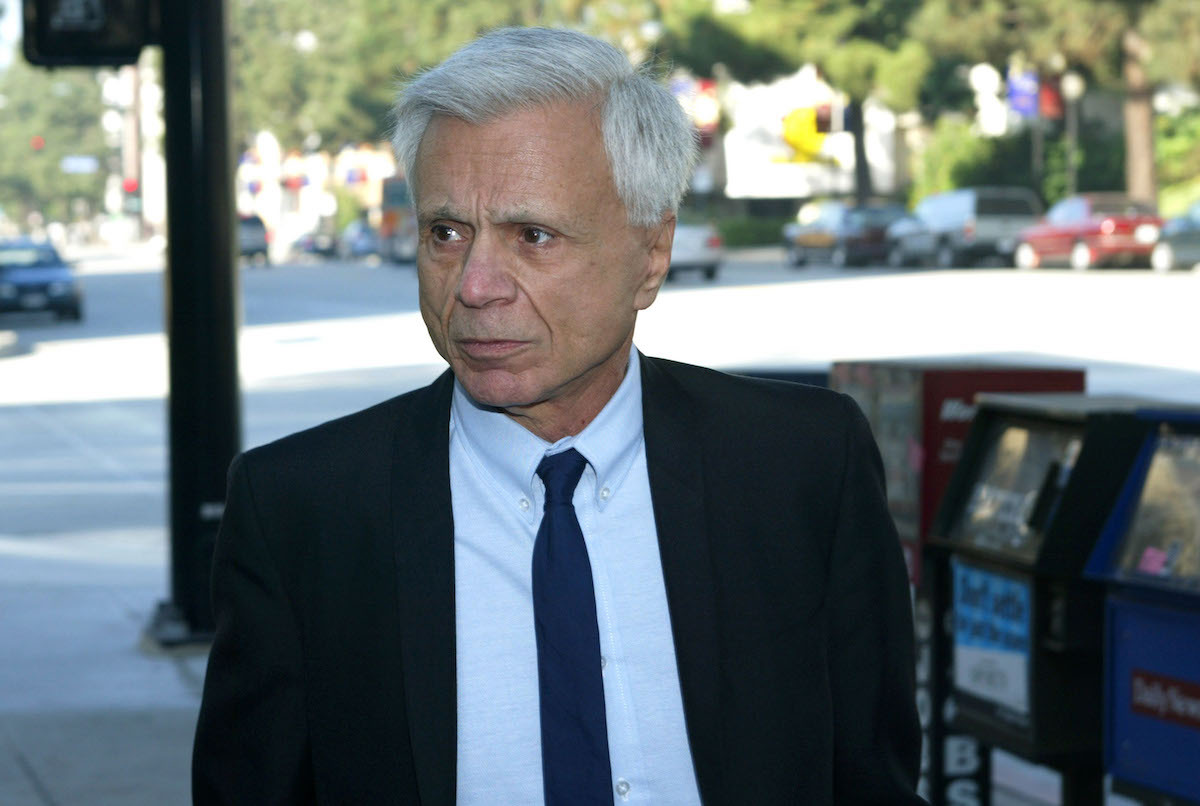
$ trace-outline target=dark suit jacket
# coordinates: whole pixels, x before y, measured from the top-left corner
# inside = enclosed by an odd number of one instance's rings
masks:
[[[732,376],[672,362],[642,358],[645,448],[691,752],[704,804],[914,804],[920,741],[914,703],[910,603],[902,556],[886,506],[879,457],[863,417],[849,399],[828,390]],[[196,803],[453,804],[456,751],[454,552],[449,480],[448,421],[453,379],[448,372],[430,386],[241,455],[231,466],[228,500],[216,550],[213,583],[216,629],[195,743],[193,779]]]

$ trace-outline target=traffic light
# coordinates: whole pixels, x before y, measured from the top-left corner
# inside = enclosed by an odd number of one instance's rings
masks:
[[[37,66],[111,66],[135,63],[143,47],[158,41],[158,0],[23,0],[23,50],[26,60]]]

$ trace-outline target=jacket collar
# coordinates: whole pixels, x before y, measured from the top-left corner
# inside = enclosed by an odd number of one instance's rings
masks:
[[[402,682],[411,744],[421,803],[451,806],[455,801],[456,715],[456,666],[453,523],[450,496],[448,433],[453,376],[449,370],[429,386],[417,391],[411,396],[411,408],[397,428],[393,450],[391,503],[401,629]]]
[[[716,587],[705,506],[706,498],[704,457],[701,449],[705,425],[696,421],[696,398],[668,372],[669,363],[642,356],[642,366],[645,448],[652,500],[680,680],[689,744],[703,803],[718,803],[723,789],[719,698],[719,656],[716,621]]]

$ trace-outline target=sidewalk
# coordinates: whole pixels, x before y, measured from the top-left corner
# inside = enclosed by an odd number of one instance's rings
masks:
[[[0,719],[0,804],[7,806],[180,806],[190,803],[190,752],[206,660],[204,649],[167,654],[142,643],[141,632],[159,601],[167,594],[160,536],[87,534],[17,538],[0,535]]]

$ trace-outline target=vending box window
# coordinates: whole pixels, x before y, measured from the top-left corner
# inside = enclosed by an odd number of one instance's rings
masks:
[[[1103,587],[1082,573],[1149,427],[1133,413],[1147,402],[1123,398],[1036,394],[1032,395],[982,395],[959,463],[950,481],[933,524],[930,543],[949,554],[950,610],[934,615],[951,623],[952,692],[955,703],[954,727],[1028,761],[1057,769],[1063,777],[1063,804],[1099,803],[1101,778]]]
[[[1200,804],[1200,635],[1200,411],[1142,412],[1152,426],[1086,569],[1089,576],[1108,583],[1105,632],[1104,759],[1116,792],[1135,798],[1147,806]]]

